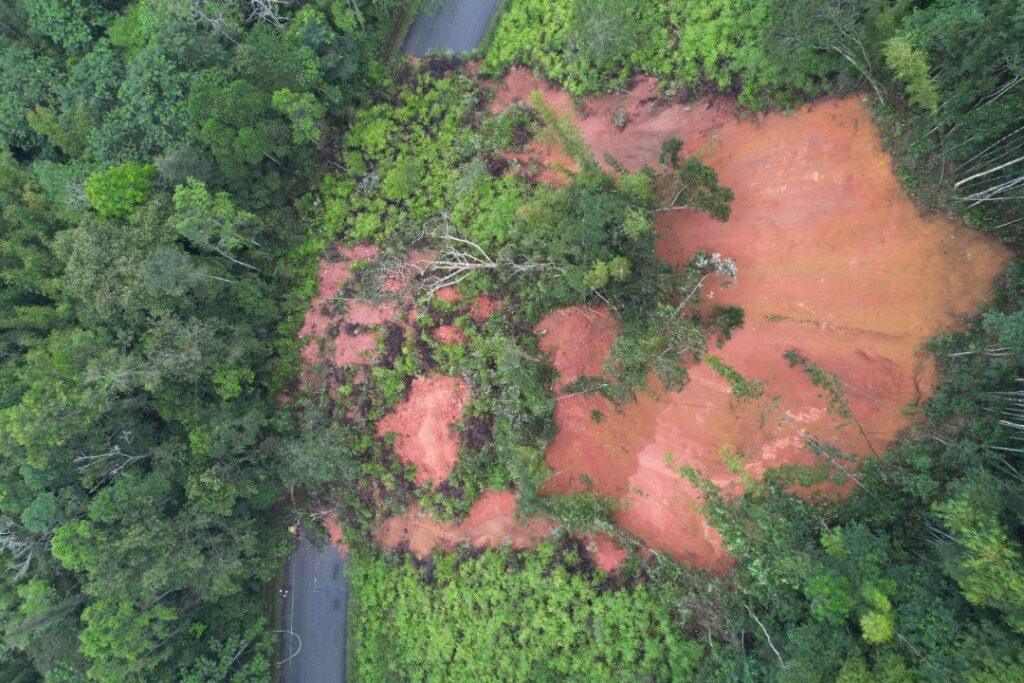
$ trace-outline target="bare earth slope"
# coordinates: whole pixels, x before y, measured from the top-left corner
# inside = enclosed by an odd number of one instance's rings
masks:
[[[683,137],[688,152],[699,151],[736,195],[731,219],[723,224],[689,212],[660,213],[658,252],[668,263],[682,264],[699,248],[729,256],[739,265],[739,280],[729,288],[709,288],[712,303],[742,306],[747,324],[714,353],[748,379],[766,381],[763,398],[738,403],[726,383],[705,364],[690,368],[691,382],[682,392],[642,397],[618,410],[598,396],[572,396],[558,401],[559,432],[547,455],[555,474],[551,489],[568,490],[585,474],[600,492],[620,497],[624,506],[617,521],[655,547],[681,560],[721,570],[730,563],[717,534],[707,526],[695,505],[694,491],[678,476],[678,465],[694,466],[723,486],[739,481],[723,460],[723,454],[739,455],[752,475],[782,463],[809,462],[806,438],[832,442],[862,457],[880,452],[911,421],[901,409],[931,395],[934,365],[920,344],[978,310],[1009,256],[997,243],[963,226],[937,217],[922,218],[898,185],[869,114],[858,97],[824,101],[789,115],[769,114],[755,123],[737,120],[728,104],[700,103],[652,109],[644,100],[654,94],[654,82],[644,79],[629,96],[604,97],[587,103],[587,116],[573,115],[598,160],[608,152],[629,168],[655,164],[662,139]],[[576,310],[555,313],[537,327],[547,332],[543,342],[566,380],[578,373],[581,362],[569,358],[558,337],[572,338],[572,348],[587,348],[588,367],[610,347],[607,321],[597,322],[602,312]],[[782,355],[791,348],[841,379],[853,419],[841,419],[802,370],[790,367]],[[521,72],[512,72],[496,101],[498,107],[540,89],[554,108],[570,113],[568,98]],[[621,133],[613,126],[611,112],[627,111],[631,122]],[[599,424],[590,418],[595,408],[607,416]],[[583,340],[578,330],[592,330]]]

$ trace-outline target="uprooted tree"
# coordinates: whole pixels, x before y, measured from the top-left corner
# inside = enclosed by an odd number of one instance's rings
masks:
[[[719,184],[717,172],[694,155],[687,155],[681,161],[679,156],[683,146],[682,141],[677,138],[668,138],[663,143],[659,162],[664,170],[658,177],[659,203],[658,212],[685,210],[694,210],[708,213],[715,220],[726,222],[731,214],[731,203],[734,198],[733,190]]]

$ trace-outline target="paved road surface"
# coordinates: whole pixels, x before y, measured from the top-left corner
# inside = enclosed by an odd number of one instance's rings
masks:
[[[344,683],[345,677],[348,582],[345,577],[345,558],[336,546],[330,544],[318,549],[302,536],[286,566],[285,587],[288,591],[285,601],[282,623],[282,657],[284,661],[281,667],[282,683]]]
[[[281,671],[282,683],[344,683],[345,677],[348,582],[345,577],[345,558],[336,546],[327,545],[318,550],[302,536],[287,564],[284,587],[289,591],[284,602]],[[405,52],[421,57],[434,50],[470,51],[478,45],[487,29],[500,0],[447,0],[436,14],[418,16],[410,30],[404,45]]]
[[[406,38],[404,45],[405,51],[419,57],[436,50],[451,50],[455,52],[465,52],[474,49],[483,37],[500,0],[445,0],[437,13],[432,15],[423,12],[417,17]]]

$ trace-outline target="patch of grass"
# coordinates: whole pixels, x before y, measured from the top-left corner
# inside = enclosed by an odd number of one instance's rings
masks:
[[[692,680],[705,656],[704,640],[689,636],[698,617],[680,608],[680,591],[667,582],[655,591],[641,584],[617,586],[588,562],[586,548],[578,541],[565,537],[560,541],[545,541],[535,551],[516,552],[506,548],[479,553],[436,554],[424,565],[376,554],[360,556],[351,561],[349,574],[361,607],[352,616],[355,639],[359,644],[351,674],[359,680],[466,680],[541,681]]]
[[[841,380],[834,374],[825,370],[799,353],[794,349],[789,349],[782,355],[792,367],[800,367],[810,379],[813,384],[827,392],[831,410],[844,419],[848,419],[852,416]]]
[[[733,395],[740,399],[752,399],[759,398],[763,393],[763,382],[747,380],[736,370],[715,356],[709,355],[703,358],[704,362],[708,364],[715,372],[729,383]]]

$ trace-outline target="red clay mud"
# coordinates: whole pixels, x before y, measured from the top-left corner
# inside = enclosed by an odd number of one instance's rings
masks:
[[[580,306],[558,310],[548,315],[536,327],[540,349],[550,355],[555,366],[559,370],[561,384],[565,385],[585,376],[597,376],[610,348],[620,333],[619,321],[606,305],[592,308]]]
[[[731,221],[722,224],[689,212],[660,213],[658,251],[669,263],[681,265],[697,250],[717,251],[736,260],[740,277],[730,288],[709,281],[709,303],[739,305],[746,311],[746,324],[715,355],[749,379],[765,382],[761,399],[738,401],[727,384],[706,363],[689,368],[690,382],[681,392],[647,393],[618,408],[596,394],[560,395],[555,412],[560,431],[546,455],[555,474],[545,488],[550,494],[580,489],[585,475],[598,493],[614,496],[623,504],[616,521],[656,550],[713,571],[724,571],[733,563],[720,538],[701,516],[697,494],[679,475],[679,467],[692,466],[728,491],[739,491],[745,476],[760,476],[769,466],[811,462],[806,440],[826,441],[863,457],[879,453],[911,421],[902,408],[929,397],[934,385],[933,362],[920,344],[978,310],[1009,258],[1004,248],[960,225],[935,217],[922,218],[899,188],[868,112],[857,96],[821,102],[790,115],[770,114],[755,122],[738,120],[735,103],[726,99],[665,106],[657,103],[657,81],[642,78],[631,92],[587,100],[582,114],[573,110],[568,96],[514,69],[495,95],[495,111],[539,89],[555,110],[572,116],[599,161],[607,152],[628,168],[655,164],[664,138],[682,137],[687,152],[700,154],[736,194]],[[420,557],[464,539],[477,548],[508,542],[524,548],[555,528],[551,520],[532,520],[524,526],[515,523],[513,493],[485,493],[462,525],[437,523],[415,506],[404,516],[387,520],[377,534],[389,548],[405,542]],[[420,398],[415,385],[408,401],[382,423],[384,431],[399,432],[399,455],[418,466],[418,481],[441,481],[455,464],[457,442],[450,429],[462,408],[443,407],[467,392],[442,389],[440,403]],[[555,312],[537,326],[542,348],[550,353],[564,385],[583,374],[597,374],[618,332],[618,323],[607,310],[576,308]],[[791,368],[782,356],[790,348],[841,379],[853,419],[841,419],[800,368]],[[598,567],[612,571],[625,555],[608,536],[593,539]],[[558,182],[563,156],[540,142],[527,151],[547,163],[551,182]],[[324,272],[321,298],[338,289],[347,269]],[[480,321],[501,302],[473,306]],[[438,293],[445,301],[462,301],[457,290]],[[326,330],[313,316],[306,326],[317,334]],[[453,378],[421,378],[417,383],[459,382]],[[624,114],[629,124],[620,132],[614,114]]]
[[[475,296],[469,308],[468,314],[475,322],[483,322],[500,309],[503,303],[501,299],[495,299],[483,294]],[[450,304],[457,304],[463,302],[463,295],[457,286],[448,286],[435,291],[434,296],[440,300]]]
[[[433,330],[432,335],[435,340],[444,344],[456,344],[463,343],[467,340],[463,331],[457,326],[453,324],[439,326]]]
[[[306,314],[300,337],[311,339],[300,353],[307,367],[328,359],[338,366],[351,365],[371,365],[376,362],[378,335],[372,328],[403,320],[410,324],[415,318],[415,313],[411,310],[413,301],[410,285],[419,265],[434,258],[437,252],[414,250],[407,255],[407,263],[415,267],[399,270],[400,274],[384,279],[380,289],[391,297],[377,302],[361,298],[339,299],[343,285],[352,280],[351,266],[358,261],[372,261],[378,257],[378,247],[371,245],[338,248],[335,258],[322,261],[319,273],[320,286],[318,294]]]
[[[716,141],[715,134],[719,128],[729,122],[735,123],[738,111],[735,101],[727,98],[704,99],[687,105],[663,106],[658,103],[658,79],[640,76],[628,93],[608,95],[587,99],[580,110],[573,107],[569,95],[545,81],[535,79],[530,71],[515,67],[497,87],[491,110],[498,113],[514,102],[529,102],[532,92],[540,92],[548,106],[560,114],[570,116],[591,148],[596,159],[603,164],[606,152],[628,168],[635,169],[645,164],[655,167],[663,139],[677,137],[687,142],[686,149],[691,152]],[[528,150],[554,160],[555,170],[565,165],[563,152],[552,149],[542,141],[535,141]],[[621,131],[613,120],[618,112],[625,114],[628,123]]]
[[[593,549],[591,555],[597,568],[603,571],[608,572],[615,571],[628,556],[628,553],[620,548],[612,536],[607,534],[601,533],[588,540],[588,546]]]
[[[477,322],[483,322],[500,309],[503,302],[499,299],[495,299],[481,294],[475,298],[470,308],[470,317]]]
[[[462,301],[462,295],[457,286],[452,285],[441,288],[435,292],[434,296],[447,303],[458,303]]]
[[[378,437],[390,433],[396,433],[395,451],[402,461],[417,466],[416,482],[421,485],[430,481],[436,486],[450,474],[458,459],[458,439],[452,428],[461,416],[462,410],[469,397],[469,385],[462,379],[443,375],[415,378],[408,398],[391,413],[377,423]]]
[[[344,537],[341,525],[336,515],[332,513],[323,518],[322,524],[329,537],[330,542],[342,549],[343,552],[347,553],[349,549],[348,544],[344,542]]]
[[[485,491],[472,507],[466,520],[459,524],[437,522],[414,504],[405,515],[387,519],[377,532],[377,540],[385,546],[392,548],[405,543],[410,551],[422,559],[430,555],[436,547],[452,550],[459,542],[466,541],[475,548],[496,547],[506,543],[520,549],[534,546],[539,539],[551,534],[555,526],[551,520],[543,518],[532,518],[521,524],[515,520],[515,495],[509,491]]]
[[[548,487],[551,492],[578,489],[581,474],[589,478],[598,492],[618,497],[624,506],[616,521],[655,547],[682,561],[721,571],[732,563],[718,534],[703,521],[694,490],[679,477],[679,466],[692,466],[729,491],[740,487],[739,461],[752,476],[778,464],[811,462],[805,439],[828,441],[862,457],[878,453],[911,421],[901,409],[930,396],[934,382],[933,363],[920,344],[978,309],[1009,257],[1003,248],[972,230],[938,217],[922,218],[898,186],[869,114],[858,97],[824,101],[789,115],[769,114],[756,123],[737,121],[730,102],[650,107],[656,84],[644,79],[633,93],[588,101],[586,118],[572,113],[598,160],[608,152],[629,168],[655,164],[663,138],[682,137],[689,152],[699,151],[736,195],[731,220],[723,225],[700,215],[680,212],[660,214],[658,252],[668,262],[681,266],[699,248],[733,257],[740,269],[737,284],[707,288],[712,303],[742,306],[747,322],[722,349],[710,350],[749,379],[766,382],[763,398],[741,403],[729,393],[729,386],[705,364],[690,368],[691,381],[683,391],[644,396],[618,410],[597,395],[561,396],[555,413],[560,430],[547,455],[555,474]],[[580,309],[557,312],[537,326],[564,383],[599,366],[614,337],[601,329],[581,330]],[[844,420],[828,409],[828,401],[799,368],[790,368],[782,353],[791,348],[841,379],[854,420]],[[540,89],[555,109],[571,113],[568,97],[514,70],[496,101],[498,107]],[[620,133],[610,116],[618,109],[628,112],[630,124]],[[597,423],[591,418],[595,409],[604,417]]]
[[[310,365],[329,359],[338,366],[356,364],[367,365],[374,363],[377,340],[376,334],[362,328],[378,325],[393,319],[398,310],[392,305],[377,305],[359,301],[343,302],[344,314],[338,315],[333,312],[338,302],[333,300],[339,293],[343,285],[352,279],[351,267],[355,261],[376,259],[378,251],[374,245],[360,245],[353,247],[342,247],[338,249],[338,260],[323,260],[318,276],[320,283],[319,294],[313,301],[305,316],[304,324],[299,333],[300,337],[311,339],[300,353],[305,364]],[[337,337],[331,338],[332,328],[337,330]],[[321,342],[325,348],[321,352]]]

